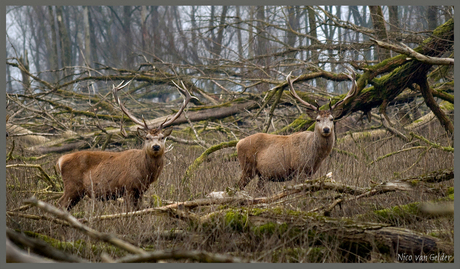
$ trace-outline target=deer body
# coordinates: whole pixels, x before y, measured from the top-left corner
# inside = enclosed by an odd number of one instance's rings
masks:
[[[348,76],[353,83],[353,87],[344,99],[332,105],[329,103],[329,110],[319,110],[319,105],[313,106],[299,97],[296,93],[293,87],[293,82],[290,77],[291,73],[287,77],[287,81],[289,85],[291,95],[300,102],[310,109],[310,117],[316,120],[314,132],[307,131],[284,136],[261,133],[254,134],[243,139],[237,143],[237,152],[242,174],[238,184],[239,189],[244,188],[254,176],[259,175],[258,188],[263,189],[265,180],[276,181],[283,181],[290,180],[295,176],[301,173],[311,176],[317,171],[323,161],[331,152],[335,141],[334,122],[334,109],[343,102],[353,97],[357,92],[354,72],[352,76]]]
[[[69,154],[60,157],[56,165],[61,174],[64,185],[64,193],[58,202],[60,206],[69,210],[74,206],[86,195],[102,200],[115,199],[122,196],[127,196],[128,203],[138,210],[143,193],[149,188],[150,184],[158,179],[162,171],[164,164],[165,144],[166,138],[172,133],[172,127],[164,128],[172,123],[182,112],[185,107],[192,97],[183,84],[183,89],[174,83],[182,94],[186,97],[182,106],[172,119],[164,122],[157,128],[150,128],[146,123],[135,118],[121,103],[116,92],[125,87],[128,83],[122,86],[123,82],[113,89],[113,94],[117,103],[125,114],[136,123],[143,126],[141,135],[144,139],[144,149],[133,149],[120,152],[88,151],[82,151]]]
[[[290,180],[300,173],[304,173],[308,176],[313,175],[318,169],[323,161],[330,153],[334,144],[335,138],[333,127],[332,117],[325,116],[321,122],[317,122],[314,132],[308,131],[283,136],[259,133],[249,136],[241,140],[237,144],[238,157],[242,171],[242,175],[238,185],[240,188],[244,188],[256,174],[259,176],[258,188],[263,188],[264,181],[283,181]],[[327,129],[327,133],[323,132]]]
[[[156,137],[151,134],[146,135],[153,138],[147,140],[143,149],[133,149],[121,152],[87,151],[81,151],[65,155],[60,158],[57,163],[57,167],[61,174],[64,184],[64,194],[59,201],[60,205],[69,210],[75,205],[86,195],[103,200],[115,199],[122,196],[129,196],[129,201],[134,208],[138,208],[143,193],[149,188],[150,184],[157,180],[161,173],[164,163],[164,138],[171,133],[171,129],[168,129],[167,133],[160,132]]]

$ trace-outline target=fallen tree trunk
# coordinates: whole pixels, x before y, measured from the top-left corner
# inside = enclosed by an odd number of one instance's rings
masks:
[[[342,246],[355,245],[358,252],[354,254],[365,257],[369,255],[371,251],[390,255],[395,261],[398,254],[410,255],[431,254],[440,252],[452,257],[454,252],[453,244],[441,240],[437,238],[407,229],[395,227],[390,227],[386,224],[355,221],[347,218],[331,218],[305,212],[288,210],[281,208],[260,209],[240,208],[232,208],[208,214],[202,224],[208,229],[213,229],[218,225],[224,224],[230,229],[249,232],[259,236],[266,234],[271,235],[275,234],[287,238],[301,237],[301,234],[307,235],[313,241],[319,238],[328,238],[324,240],[338,240]]]
[[[257,102],[253,101],[246,101],[243,102],[229,103],[222,105],[209,108],[203,108],[199,110],[187,112],[187,116],[191,122],[194,122],[204,120],[218,119],[225,118],[238,113],[248,110],[256,109],[258,106]],[[65,138],[58,139],[46,142],[36,146],[28,147],[27,150],[42,154],[54,152],[61,153],[77,149],[89,148],[89,142],[81,141],[75,141],[76,139],[81,140],[85,140],[92,139],[101,134],[101,131],[88,133],[70,136]],[[165,119],[170,117],[169,115],[146,122],[150,126],[158,125],[165,121]],[[189,122],[182,113],[181,116],[174,121],[171,125],[177,125]],[[111,134],[116,134],[121,131],[118,129],[109,129],[104,132],[110,135]],[[139,125],[133,125],[128,127],[129,131],[136,132]]]
[[[198,108],[199,110],[194,111],[191,109],[187,112],[187,116],[189,120],[193,122],[205,120],[222,119],[242,112],[246,110],[251,110],[257,108],[258,106],[257,102],[253,101],[248,101],[246,100],[242,102],[231,102],[224,104],[207,108]],[[165,119],[170,117],[169,115],[162,117],[146,122],[150,126],[156,126],[161,124]],[[173,123],[172,125],[177,125],[182,124],[188,122],[184,114],[181,114]],[[137,130],[138,125],[129,126],[129,130],[133,131]]]

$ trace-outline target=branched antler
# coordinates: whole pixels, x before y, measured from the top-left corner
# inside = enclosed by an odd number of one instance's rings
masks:
[[[116,102],[120,107],[123,112],[134,122],[139,125],[144,129],[147,130],[151,129],[145,121],[144,117],[140,120],[130,113],[126,108],[121,102],[117,94],[118,91],[126,87],[132,80],[131,80],[126,83],[123,81],[118,85],[113,87],[112,91]],[[199,99],[196,97],[191,95],[187,88],[181,80],[182,87],[178,86],[173,80],[172,82],[176,87],[180,93],[184,95],[184,101],[181,107],[177,113],[169,120],[166,119],[163,123],[161,123],[158,129],[161,129],[170,125],[178,118],[192,98]]]

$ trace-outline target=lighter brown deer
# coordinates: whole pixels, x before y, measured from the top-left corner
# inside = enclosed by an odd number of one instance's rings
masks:
[[[354,72],[352,76],[347,75],[354,84],[344,99],[333,104],[329,103],[329,110],[319,110],[319,105],[313,106],[299,97],[296,93],[293,87],[293,81],[290,73],[287,77],[291,95],[301,103],[308,107],[313,112],[307,112],[310,116],[316,120],[314,132],[308,131],[296,133],[289,135],[275,135],[263,133],[257,133],[249,136],[241,140],[237,143],[237,150],[238,158],[242,172],[241,178],[237,184],[241,190],[257,175],[259,177],[258,184],[258,189],[262,190],[266,181],[284,181],[291,180],[297,175],[304,173],[308,176],[314,175],[323,161],[331,152],[335,141],[334,122],[334,112],[337,107],[345,101],[353,97],[357,92]]]
[[[69,210],[79,202],[85,195],[102,200],[115,199],[123,196],[128,197],[128,205],[138,210],[143,193],[149,188],[150,184],[158,179],[162,171],[164,165],[165,143],[166,139],[171,133],[173,127],[165,128],[170,125],[177,119],[191,99],[193,98],[182,83],[182,88],[174,83],[181,93],[185,96],[184,101],[179,111],[169,120],[164,122],[157,128],[150,128],[144,120],[140,121],[129,112],[120,101],[117,92],[127,86],[123,82],[113,88],[113,94],[116,102],[124,113],[134,122],[143,127],[137,130],[144,139],[144,147],[140,149],[133,149],[120,152],[90,151],[81,151],[65,155],[59,158],[56,165],[61,174],[64,185],[64,193],[58,202],[61,207]]]

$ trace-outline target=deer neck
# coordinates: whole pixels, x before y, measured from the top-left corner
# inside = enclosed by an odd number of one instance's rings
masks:
[[[335,140],[335,135],[333,131],[332,132],[328,137],[322,135],[318,132],[314,132],[313,138],[310,147],[311,152],[315,152],[316,158],[318,160],[322,160],[329,155],[332,150]]]
[[[153,156],[149,154],[144,151],[142,154],[144,155],[143,161],[142,165],[144,170],[146,171],[148,175],[152,176],[160,170],[163,166],[163,162],[164,160],[163,155],[157,156]]]

